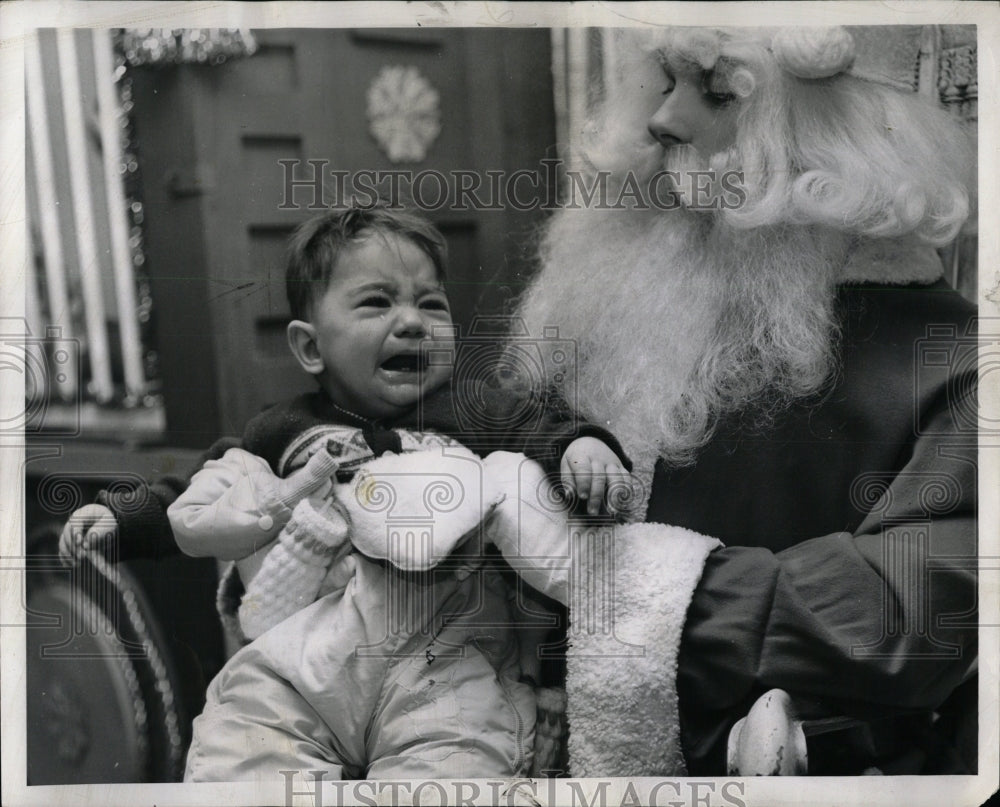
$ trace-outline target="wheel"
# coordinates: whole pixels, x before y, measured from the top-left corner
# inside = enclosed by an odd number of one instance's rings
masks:
[[[58,531],[29,541],[26,648],[27,688],[27,769],[29,785],[179,781],[182,776],[188,720],[179,692],[177,676],[159,625],[141,586],[124,564],[114,565],[93,554],[71,570],[61,566],[55,550]]]

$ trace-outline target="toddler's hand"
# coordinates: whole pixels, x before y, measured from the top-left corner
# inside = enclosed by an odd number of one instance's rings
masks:
[[[81,556],[88,551],[105,552],[117,537],[117,523],[114,515],[110,509],[100,504],[90,504],[76,510],[70,517],[61,533],[59,541],[59,555],[65,565],[75,565]]]
[[[278,496],[291,510],[303,499],[318,492],[321,496],[326,496],[332,488],[331,481],[339,466],[338,457],[327,450],[321,450],[314,453],[305,466],[286,477],[277,481]]]
[[[629,475],[618,456],[601,440],[591,437],[582,437],[573,441],[564,452],[560,465],[561,481],[570,491],[574,491],[580,499],[587,501],[587,512],[591,515],[599,514],[609,488],[619,484],[628,484]],[[614,514],[614,509],[610,501],[607,504],[607,511]]]

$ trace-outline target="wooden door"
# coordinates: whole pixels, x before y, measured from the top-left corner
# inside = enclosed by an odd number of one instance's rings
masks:
[[[146,194],[148,262],[152,279],[170,443],[203,446],[219,434],[240,434],[247,420],[265,405],[312,388],[314,382],[293,364],[285,342],[284,244],[294,226],[317,211],[308,209],[320,202],[311,186],[293,187],[289,205],[284,161],[299,161],[296,180],[313,179],[324,170],[323,189],[328,199],[338,190],[328,172],[411,170],[501,172],[505,177],[522,168],[544,175],[541,159],[555,155],[549,34],[546,30],[395,29],[391,30],[255,30],[260,49],[255,55],[218,66],[191,65],[135,71],[135,119]],[[450,247],[449,290],[457,323],[467,330],[475,312],[495,312],[520,291],[529,270],[526,247],[542,213],[503,206],[486,210],[456,210],[447,205],[426,213],[445,233]],[[393,162],[370,133],[366,113],[368,88],[386,66],[413,68],[439,95],[440,131],[421,160]]]

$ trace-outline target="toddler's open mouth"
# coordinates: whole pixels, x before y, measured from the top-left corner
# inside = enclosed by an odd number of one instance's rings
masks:
[[[392,372],[417,373],[422,372],[426,370],[427,362],[426,356],[418,353],[402,353],[391,357],[385,361],[380,365],[381,369]]]

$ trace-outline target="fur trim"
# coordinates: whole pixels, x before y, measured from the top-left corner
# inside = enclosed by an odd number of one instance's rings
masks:
[[[570,643],[567,676],[570,772],[573,777],[636,776],[675,776],[687,773],[681,748],[676,687],[677,662],[683,625],[692,594],[701,576],[706,557],[721,542],[682,528],[655,524],[616,526],[613,538],[594,532],[580,538],[587,543],[577,549],[588,562],[575,564],[574,578],[579,581],[577,590],[570,593]]]
[[[904,285],[913,283],[930,284],[941,278],[944,272],[944,267],[939,256],[933,247],[906,239],[865,240],[852,252],[841,273],[840,282],[851,283],[878,283],[894,285]]]

